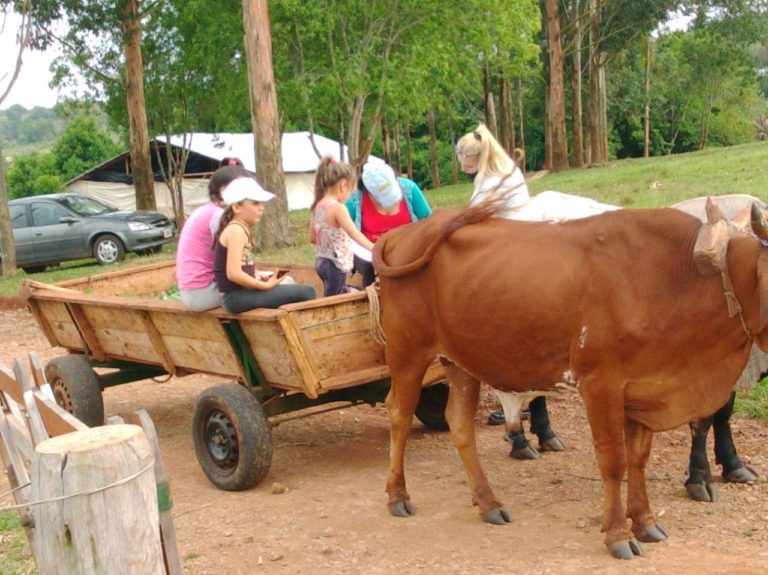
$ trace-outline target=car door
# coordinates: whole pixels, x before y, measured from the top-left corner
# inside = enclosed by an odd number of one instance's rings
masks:
[[[81,258],[89,255],[83,239],[83,227],[82,218],[76,217],[56,202],[44,200],[30,202],[30,210],[33,227],[33,239],[35,243],[36,258],[38,262],[57,263],[63,261]],[[62,222],[60,218],[70,218],[71,221]]]
[[[33,237],[33,229],[29,224],[27,212],[27,205],[22,203],[9,205],[9,211],[12,223],[14,241],[16,249],[16,263],[19,267],[36,262],[35,245]]]

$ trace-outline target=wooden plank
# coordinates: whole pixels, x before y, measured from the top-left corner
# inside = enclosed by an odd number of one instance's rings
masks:
[[[29,429],[32,442],[35,446],[49,438],[48,434],[36,404],[33,393],[34,389],[26,374],[23,364],[20,358],[14,359],[14,374],[23,394],[23,403],[26,413],[26,421]]]
[[[31,440],[27,437],[19,437],[12,430],[9,420],[10,413],[6,414],[5,408],[0,407],[0,455],[3,461],[10,486],[14,490],[14,497],[16,504],[24,504],[29,500],[30,484],[30,478],[28,469],[21,456],[22,451],[32,451]],[[19,508],[21,522],[24,526],[29,542],[33,541],[31,530],[32,522],[29,508]],[[1,391],[0,396],[4,402],[9,401]],[[19,444],[27,443],[25,447]]]
[[[72,303],[67,306],[71,315],[77,326],[80,334],[88,348],[90,354],[95,360],[103,361],[107,357],[97,334],[90,320],[83,309],[81,305]]]
[[[30,352],[28,355],[33,380],[35,384],[45,396],[55,403],[55,398],[52,390],[45,376],[44,369],[38,354],[35,352]]]
[[[23,404],[23,393],[13,374],[7,370],[4,366],[0,366],[0,392],[7,394],[16,404]]]
[[[46,432],[49,437],[54,437],[75,431],[88,429],[87,425],[76,418],[53,401],[44,395],[41,390],[33,390],[33,396],[41,418],[44,424]]]
[[[59,344],[58,339],[54,330],[42,310],[39,302],[32,299],[27,299],[27,306],[38,325],[51,346],[58,346]]]
[[[303,378],[292,353],[290,352],[287,341],[283,334],[282,328],[278,322],[256,322],[244,321],[240,323],[244,334],[265,378],[271,385],[290,390],[300,391],[304,390]]]
[[[302,376],[302,380],[305,394],[308,398],[314,399],[318,397],[318,391],[320,387],[320,374],[316,363],[311,356],[311,350],[309,350],[303,337],[290,314],[288,314],[279,320],[280,325],[283,329],[284,335],[288,344],[288,348],[294,359],[297,367]]]
[[[143,409],[135,412],[129,420],[142,427],[149,442],[154,458],[154,468],[158,494],[160,529],[166,573],[170,575],[182,575],[181,561],[179,555],[176,534],[171,511],[173,505],[169,482],[165,472],[164,464],[155,427],[148,413]]]
[[[166,372],[172,375],[176,375],[176,367],[170,354],[165,344],[162,336],[153,322],[152,315],[147,311],[142,311],[141,314],[150,340],[153,346],[160,357],[162,365]]]
[[[85,345],[75,323],[64,302],[54,302],[35,299],[31,299],[30,306],[34,302],[44,320],[51,330],[55,342],[53,345],[64,347],[71,350],[85,352]]]

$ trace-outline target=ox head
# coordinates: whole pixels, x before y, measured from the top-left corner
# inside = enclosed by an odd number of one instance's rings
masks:
[[[762,336],[768,323],[768,225],[764,211],[756,204],[752,204],[750,212],[750,226],[753,232],[758,238],[764,242],[761,254],[758,260],[757,269],[758,285],[760,296],[760,320],[758,333]],[[768,339],[768,335],[764,335],[765,339]]]

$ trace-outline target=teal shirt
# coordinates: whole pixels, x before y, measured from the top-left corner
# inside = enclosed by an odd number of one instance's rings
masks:
[[[411,221],[415,221],[423,219],[431,214],[431,209],[418,185],[413,181],[407,178],[397,177],[398,181],[400,185],[411,217]],[[355,190],[345,204],[356,227],[359,231],[361,227],[362,195],[360,190]]]

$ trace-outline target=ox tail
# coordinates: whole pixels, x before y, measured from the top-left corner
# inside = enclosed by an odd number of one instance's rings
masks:
[[[432,260],[444,241],[456,231],[466,226],[480,222],[507,210],[507,195],[503,194],[491,195],[486,199],[474,206],[465,208],[444,224],[433,241],[428,246],[420,257],[406,264],[398,266],[391,266],[385,262],[384,257],[388,242],[393,236],[387,234],[375,243],[373,251],[373,260],[374,267],[379,276],[383,277],[398,278],[417,272],[429,264]]]

